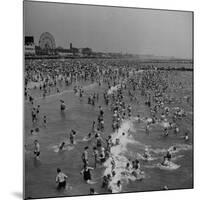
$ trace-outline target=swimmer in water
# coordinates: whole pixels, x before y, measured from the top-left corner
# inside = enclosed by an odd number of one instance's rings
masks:
[[[90,131],[86,137],[85,136],[83,140],[87,141],[91,141],[94,136],[93,134],[93,137],[91,132]]]
[[[179,132],[180,131],[178,126],[175,126],[174,129],[174,134],[176,134],[176,136]]]
[[[114,158],[112,156],[111,164],[112,168],[110,169],[113,171],[115,169],[116,165]]]
[[[44,114],[43,120],[43,124],[46,129],[47,123],[47,119],[45,115]]]
[[[98,153],[99,155],[97,148],[95,147],[93,147],[94,161],[94,167],[95,169],[98,161]]]
[[[139,124],[141,120],[140,115],[137,115],[137,120]]]
[[[111,174],[107,174],[107,181],[108,185],[107,186],[107,190],[112,193],[112,184],[111,186],[112,179]]]
[[[92,133],[94,133],[96,128],[96,124],[95,126],[96,122],[94,121],[93,120],[92,127]]]
[[[59,151],[62,151],[64,149],[65,143],[66,142],[62,142],[60,146],[59,147]]]
[[[116,173],[113,169],[112,173],[112,177],[113,177],[117,174]]]
[[[168,128],[164,128],[164,134],[163,132],[164,136],[168,136],[169,135]]]
[[[107,176],[103,176],[102,186],[100,187],[107,189],[108,187],[108,180]]]
[[[184,138],[185,141],[188,141],[189,139],[188,133],[186,131]]]
[[[150,157],[149,149],[147,148],[145,148],[145,152],[144,152],[143,156],[147,161]]]
[[[131,171],[131,166],[129,162],[126,164],[126,169],[125,167],[126,170],[125,175],[129,175]]]
[[[103,139],[101,138],[99,133],[98,132],[95,136],[96,140],[96,145],[98,149],[101,149],[102,145]]]
[[[34,135],[34,130],[32,128],[30,131],[31,136],[32,135]]]
[[[117,138],[116,139],[115,145],[119,145],[120,144],[120,140],[121,139]]]
[[[116,186],[115,190],[116,188],[116,192],[119,192],[117,193],[121,192],[122,188],[122,185],[120,180],[118,180]]]
[[[57,169],[56,183],[58,184],[57,187],[58,190],[65,189],[66,185],[66,181],[68,177],[68,176],[63,173],[60,168],[57,168]]]
[[[170,161],[172,157],[172,155],[170,151],[167,151],[167,153],[165,157],[169,160],[167,161]]]
[[[70,137],[70,143],[73,144],[75,143],[75,139],[76,131],[72,129],[70,133],[69,139]]]
[[[162,160],[161,165],[166,166],[170,165],[169,164],[169,161],[167,157],[165,156],[164,155],[163,162]]]
[[[102,165],[105,161],[106,160],[105,155],[105,151],[104,147],[101,147],[100,158],[101,163]]]
[[[132,169],[135,169],[136,164],[134,160],[133,160],[131,164]]]
[[[168,190],[168,186],[166,184],[163,188],[163,190]]]
[[[36,134],[37,133],[41,130],[37,127],[35,129]]]
[[[84,152],[82,154],[82,160],[85,167],[88,163],[88,150],[87,152],[88,148],[87,145],[84,149]]]
[[[150,127],[148,123],[145,128],[146,134],[149,135],[150,135]]]
[[[86,164],[83,169],[80,173],[83,174],[83,178],[86,183],[89,184],[91,183],[91,170],[95,169],[91,167],[90,167]]]
[[[176,147],[174,146],[173,146],[169,148],[166,155],[164,156],[169,160],[167,161],[171,161],[172,155],[173,152],[176,151]]]
[[[40,145],[37,139],[36,141],[35,139],[34,144],[34,154],[36,159],[39,160],[40,152]]]
[[[90,195],[94,195],[99,193],[95,192],[94,188],[90,188]]]
[[[106,140],[107,148],[107,150],[109,153],[112,146],[112,136],[110,134]]]
[[[31,114],[32,118],[32,122],[33,124],[37,121],[36,112],[35,108],[33,108]]]
[[[38,116],[40,111],[40,105],[38,105],[36,110],[36,114],[38,118]]]
[[[92,138],[92,134],[90,133],[89,132],[87,138],[88,136],[88,140],[90,140]]]
[[[136,159],[135,161],[136,165],[135,163],[135,169],[139,169],[140,171],[140,164],[139,160]]]
[[[61,111],[64,111],[66,108],[66,106],[63,100],[60,100],[61,105],[60,106]]]
[[[136,160],[132,162],[132,174],[137,178],[138,178],[138,174],[139,175],[142,173],[140,169],[140,165],[139,160],[136,159]]]

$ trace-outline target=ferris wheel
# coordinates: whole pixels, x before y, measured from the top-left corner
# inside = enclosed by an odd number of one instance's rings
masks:
[[[55,40],[53,36],[53,35],[48,32],[45,32],[41,34],[39,41],[39,45],[41,49],[55,49],[56,47]]]

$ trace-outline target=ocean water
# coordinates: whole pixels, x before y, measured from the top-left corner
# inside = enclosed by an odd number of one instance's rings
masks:
[[[92,171],[92,177],[94,184],[90,185],[85,183],[80,173],[82,166],[81,155],[85,146],[89,146],[89,160],[90,166],[94,166],[94,161],[92,149],[95,144],[94,141],[84,141],[83,138],[91,131],[92,121],[97,119],[98,113],[98,106],[100,105],[104,108],[105,122],[105,130],[102,136],[104,138],[111,134],[114,140],[120,137],[120,145],[114,146],[111,150],[117,166],[116,177],[113,182],[113,186],[119,178],[122,182],[122,192],[134,192],[143,191],[162,190],[165,185],[170,189],[189,188],[193,188],[193,151],[192,144],[193,140],[192,129],[192,105],[190,104],[177,102],[173,104],[173,107],[179,106],[184,108],[188,114],[184,119],[179,122],[180,128],[180,135],[176,136],[171,132],[168,137],[162,137],[162,128],[159,123],[151,127],[150,135],[146,135],[144,126],[145,121],[138,123],[134,118],[130,119],[124,120],[120,129],[118,132],[113,133],[111,128],[112,114],[109,108],[105,106],[102,93],[105,89],[104,85],[100,87],[98,85],[88,82],[84,87],[86,93],[82,100],[74,94],[71,87],[67,88],[60,94],[53,93],[45,99],[41,98],[37,90],[34,91],[37,97],[36,104],[41,106],[40,115],[40,120],[45,114],[47,117],[47,128],[43,127],[42,122],[37,125],[40,129],[39,133],[30,136],[30,129],[32,128],[31,117],[31,104],[25,101],[25,115],[24,130],[26,148],[25,153],[25,195],[32,198],[43,197],[85,195],[89,194],[90,187],[93,187],[97,193],[106,193],[108,192],[101,188],[102,180],[103,175],[110,173],[110,166],[108,161],[102,166],[98,164],[96,169]],[[123,171],[128,160],[134,160],[135,158],[139,159],[144,176],[140,181],[128,175],[124,176],[119,172]],[[176,146],[178,150],[174,152],[172,162],[179,168],[165,169],[160,168],[159,165],[165,152],[172,146]],[[55,182],[56,170],[59,166],[68,177],[68,188],[64,191],[57,191]],[[148,110],[141,99],[138,105],[133,105],[132,113],[135,117],[138,113],[142,117],[148,117]],[[99,103],[94,107],[87,104],[87,95],[94,92],[99,92],[100,96]],[[33,140],[38,139],[41,149],[40,161],[33,160]],[[77,130],[76,144],[72,146],[68,144],[69,133],[71,129]],[[171,91],[176,96],[183,97],[192,94],[191,88],[190,87],[179,91]],[[153,159],[148,161],[141,159],[145,148],[148,148]],[[190,140],[186,143],[181,136],[185,129],[189,130],[189,136]],[[64,99],[67,109],[64,113],[60,113],[60,99]],[[58,147],[64,140],[67,144],[65,150],[61,152],[58,151]],[[180,76],[183,78],[191,79],[191,75],[185,74],[190,72],[185,72]],[[121,136],[123,131],[126,136]]]

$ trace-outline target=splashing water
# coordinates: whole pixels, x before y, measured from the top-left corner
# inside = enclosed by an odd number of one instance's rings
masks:
[[[60,150],[59,146],[60,148],[60,145],[55,145],[53,146],[52,147],[53,151],[56,153],[61,152],[59,151],[70,151],[74,149],[74,146],[67,146],[62,148],[62,150]]]
[[[169,147],[171,148],[166,149],[162,148],[164,149],[151,149],[151,148],[148,150],[156,154],[162,154],[166,153],[169,149],[173,149],[175,147],[177,148],[171,152],[174,154],[172,159],[170,160],[172,161],[168,161],[166,165],[163,165],[160,163],[155,164],[151,165],[144,166],[147,168],[160,168],[162,170],[175,170],[180,168],[181,166],[182,165],[177,165],[177,164],[172,162],[184,157],[184,155],[177,155],[175,154],[183,151],[187,151],[192,149],[192,146],[188,144],[176,144],[176,145]]]
[[[119,144],[111,147],[111,157],[107,159],[105,163],[104,164],[105,169],[104,174],[106,177],[109,173],[111,175],[114,170],[115,174],[109,184],[110,189],[111,187],[112,193],[119,192],[121,192],[116,188],[117,183],[119,180],[123,183],[127,183],[131,180],[132,181],[134,181],[138,179],[130,173],[126,168],[126,164],[130,162],[126,156],[127,152],[128,152],[127,145],[130,144],[140,145],[140,143],[134,139],[131,133],[135,132],[132,121],[130,120],[124,120],[121,125],[121,126],[118,131],[114,132],[112,135],[112,142],[115,143],[116,139],[119,139]],[[113,170],[112,160],[115,164],[115,168]]]
[[[65,146],[61,149],[63,150],[60,150],[61,143],[57,145],[52,145],[48,148],[50,149],[53,149],[54,152],[57,153],[61,151],[70,151],[74,149],[75,147],[71,145],[69,140],[66,140],[65,142]]]
[[[162,149],[158,149],[160,148],[154,149],[150,148],[149,150],[154,153],[156,154],[160,154],[165,153],[169,150],[168,149],[171,149],[172,147],[176,147],[176,150],[173,151],[173,153],[177,153],[181,151],[185,151],[190,150],[192,149],[192,145],[186,144],[176,144],[167,149],[164,148]]]
[[[119,84],[115,86],[113,86],[109,89],[107,93],[108,95],[111,94],[116,91],[120,88],[120,84]]]
[[[163,170],[175,170],[179,168],[181,166],[179,165],[178,165],[172,162],[168,162],[168,164],[166,166],[159,163],[158,162],[157,167]]]
[[[160,163],[155,164],[151,165],[147,165],[143,167],[148,168],[158,168],[162,170],[171,170],[169,171],[174,170],[176,170],[181,167],[181,166],[174,163],[170,161],[168,161],[167,165],[163,165]]]
[[[136,156],[138,160],[151,161],[157,160],[159,158],[155,157],[150,156],[146,158],[147,157],[143,157],[145,156],[139,153],[137,153],[137,156]]]

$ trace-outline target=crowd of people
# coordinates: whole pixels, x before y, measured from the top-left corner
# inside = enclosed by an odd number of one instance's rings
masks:
[[[112,180],[116,178],[116,157],[112,148],[121,144],[120,137],[125,137],[126,133],[122,131],[122,136],[116,138],[111,134],[105,133],[105,125],[112,127],[113,133],[118,132],[122,124],[126,120],[130,120],[135,123],[143,123],[146,135],[151,137],[153,126],[158,125],[161,129],[162,137],[167,137],[171,134],[181,136],[187,142],[190,140],[189,135],[189,130],[183,130],[180,126],[180,122],[187,116],[187,112],[180,106],[173,106],[181,100],[171,92],[173,88],[183,88],[185,83],[180,80],[169,80],[170,71],[159,70],[151,66],[149,70],[139,70],[139,65],[126,60],[105,60],[101,59],[91,60],[86,59],[80,60],[26,60],[25,67],[25,100],[32,105],[31,110],[32,129],[30,131],[32,135],[39,130],[38,124],[42,119],[43,129],[48,126],[47,120],[48,116],[39,117],[41,107],[37,102],[37,98],[42,98],[44,99],[53,94],[57,94],[71,87],[75,95],[87,104],[99,108],[98,117],[92,122],[91,131],[84,137],[82,141],[88,142],[84,149],[80,159],[82,160],[82,168],[80,172],[83,176],[83,180],[88,184],[95,184],[96,180],[92,180],[92,172],[99,167],[103,167],[106,161],[110,159],[111,170],[109,174],[104,174],[101,180],[103,189],[107,192],[122,192],[123,180],[121,179],[116,180],[114,184]],[[144,172],[141,168],[140,159],[132,157],[128,159],[120,173],[124,176],[130,175],[140,181],[144,176]],[[66,181],[68,177],[58,167],[57,172],[56,180],[59,190],[66,188]],[[163,154],[163,160],[160,164],[167,167],[171,161],[172,155],[176,150],[175,146]],[[91,84],[96,83],[97,87],[104,88],[103,94],[98,91],[85,93],[84,88],[84,84]],[[40,145],[38,140],[34,140],[34,154],[36,159],[40,160]],[[77,131],[72,128],[69,137],[69,141],[70,145],[76,145],[76,139]],[[148,112],[146,116],[135,112],[134,110],[139,104],[143,104]],[[109,110],[112,115],[112,123],[108,125],[105,119],[105,109]],[[67,112],[67,106],[64,101],[58,97],[58,101],[60,101],[60,112]],[[144,148],[143,158],[147,160],[152,156],[148,150]],[[187,104],[192,103],[191,97],[189,95],[180,101]],[[59,146],[59,151],[65,150],[66,142],[62,142]],[[89,157],[89,148],[93,153],[93,162]],[[91,186],[89,194],[98,194]],[[100,106],[100,98],[104,100]],[[36,91],[40,94],[37,96],[34,91]],[[131,129],[127,133],[131,135]]]

